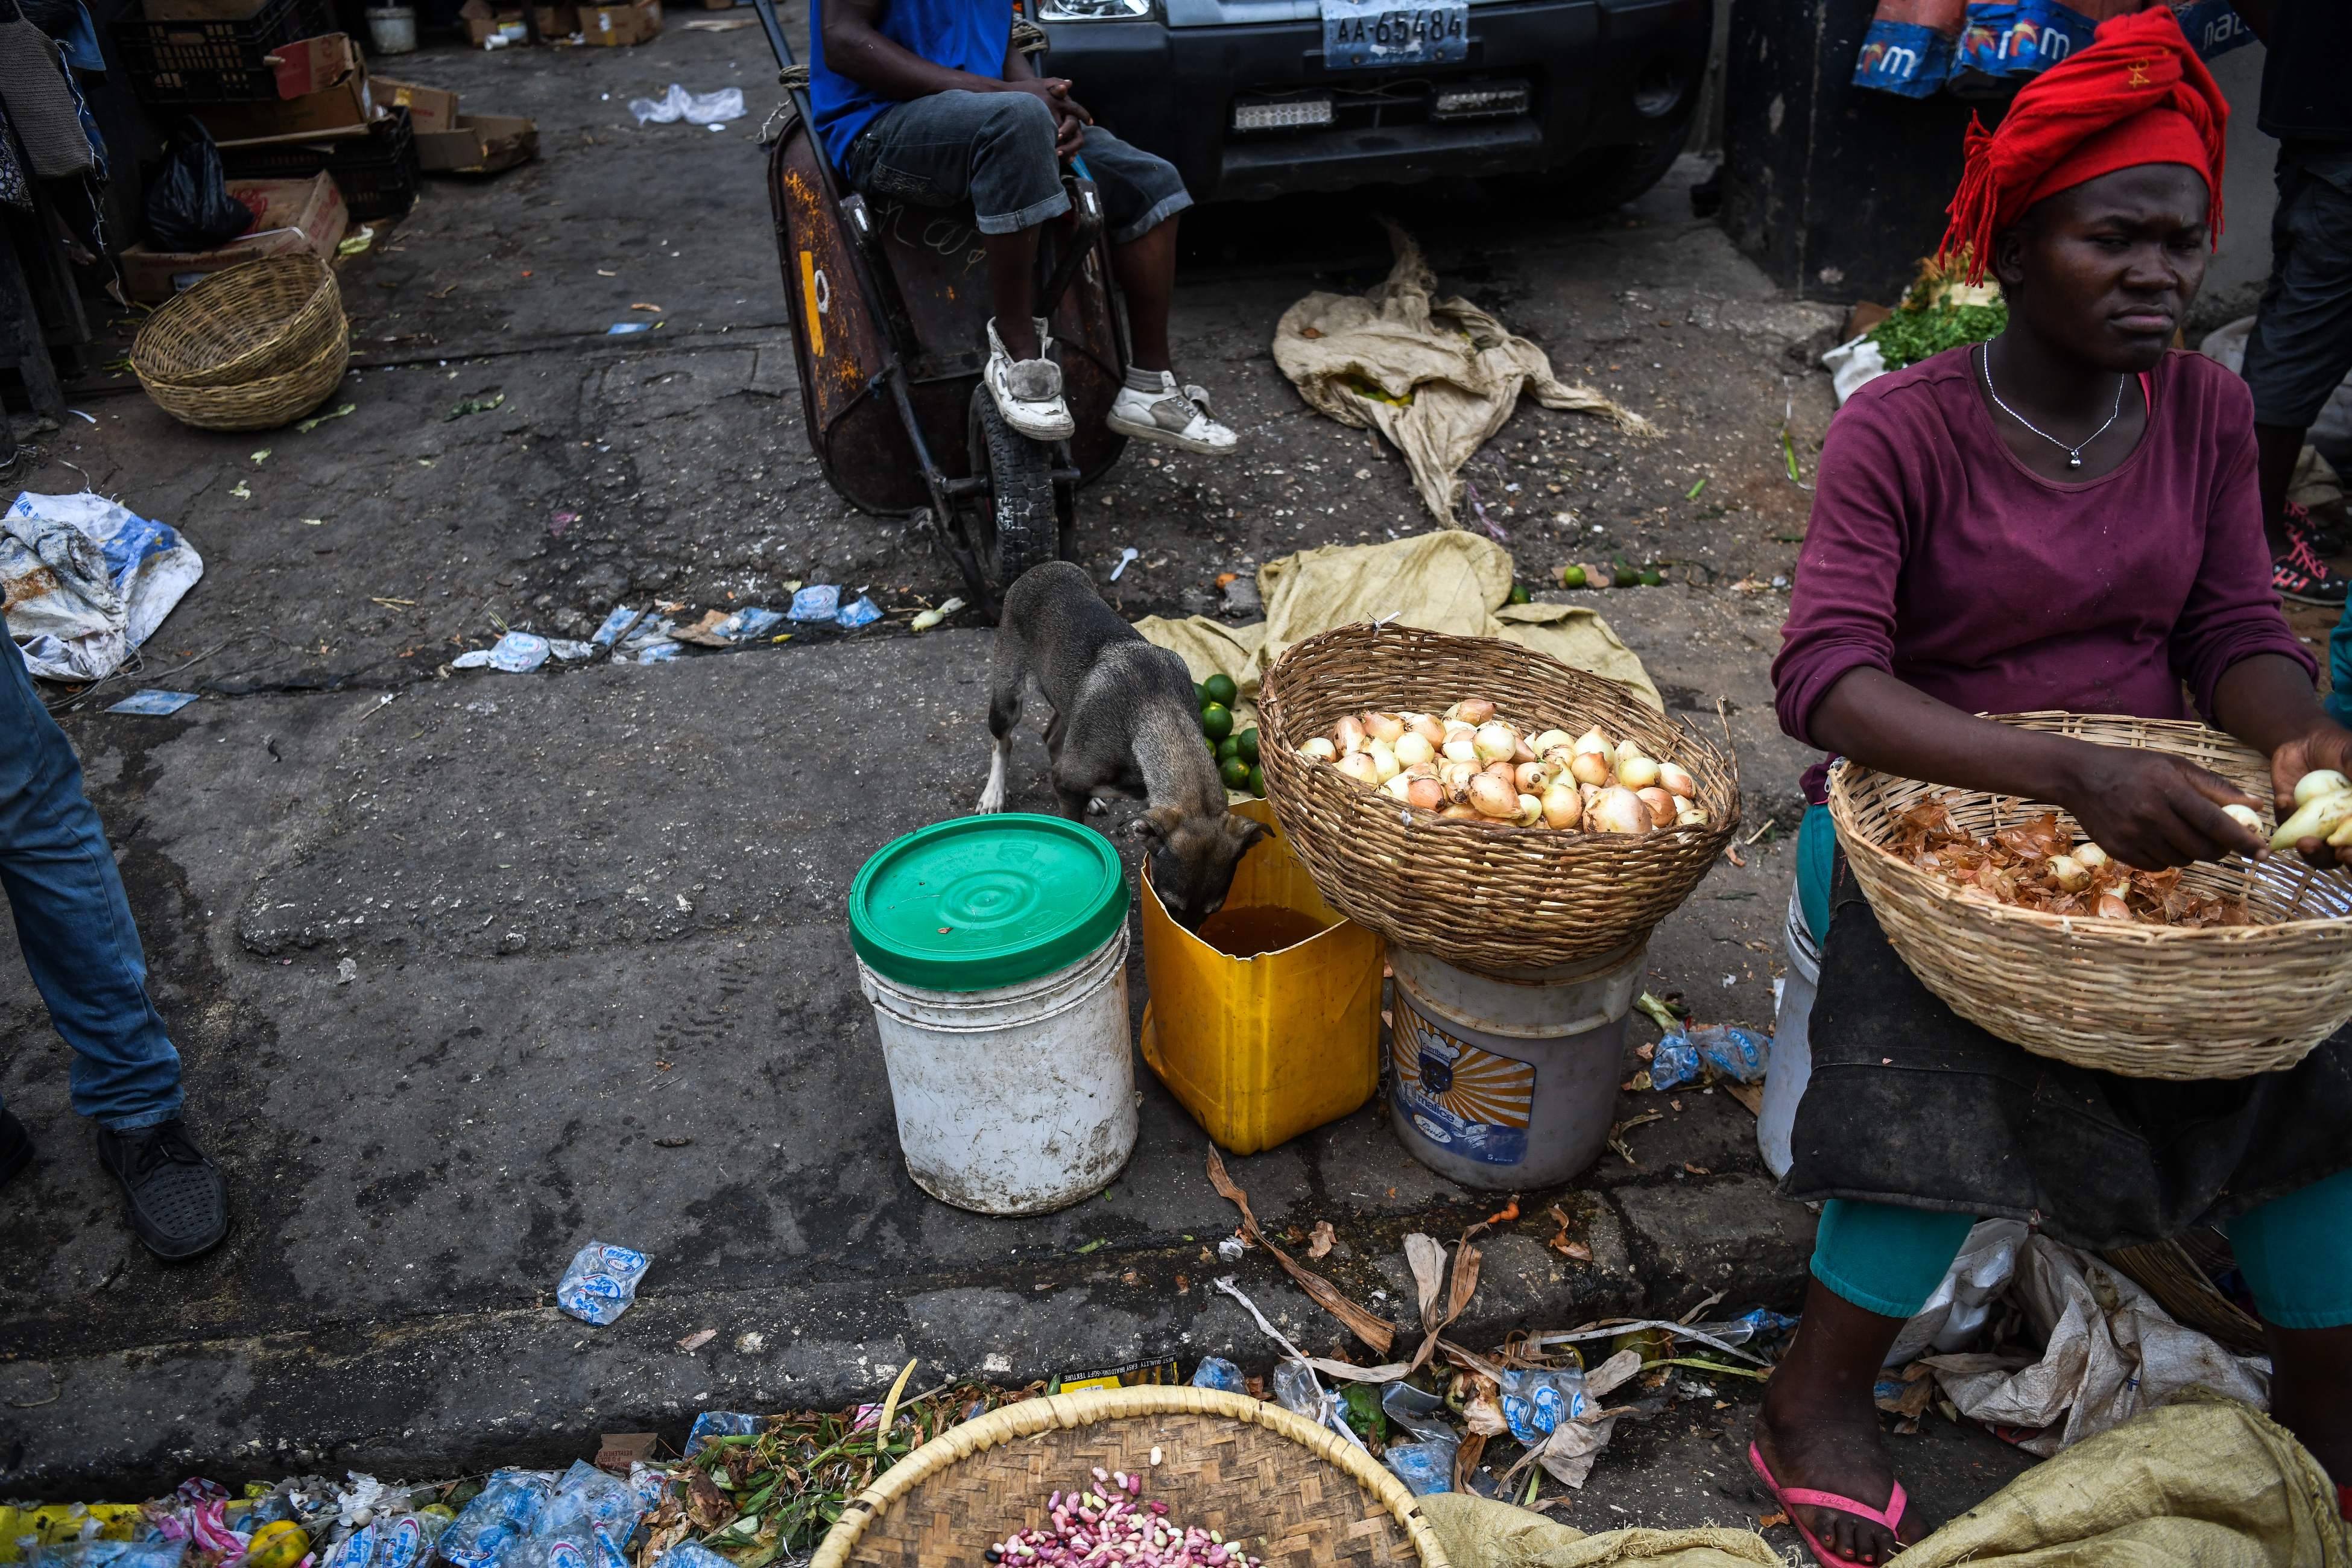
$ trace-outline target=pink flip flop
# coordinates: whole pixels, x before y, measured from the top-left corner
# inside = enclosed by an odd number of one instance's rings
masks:
[[[1899,1480],[1894,1484],[1886,1508],[1883,1510],[1837,1494],[1803,1488],[1782,1488],[1768,1469],[1758,1446],[1751,1441],[1748,1457],[1752,1468],[1801,1534],[1816,1563],[1826,1568],[1874,1568],[1859,1560],[1832,1552],[1798,1520],[1794,1510],[1797,1506],[1830,1508],[1884,1526],[1897,1538],[1897,1552],[1901,1551],[1898,1524],[1908,1500]]]

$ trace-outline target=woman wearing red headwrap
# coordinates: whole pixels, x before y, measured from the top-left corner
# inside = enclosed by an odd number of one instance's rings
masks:
[[[2186,691],[2204,716],[2270,756],[2282,816],[2306,770],[2352,767],[2352,736],[2324,717],[2312,689],[2313,664],[2278,611],[2262,530],[2249,394],[2236,376],[2168,345],[2200,283],[2219,211],[2225,104],[2167,9],[2106,22],[2092,45],[2023,88],[1996,132],[1972,131],[1946,249],[2000,279],[2011,322],[1991,343],[1947,353],[1869,384],[1832,424],[1775,679],[1780,718],[1790,734],[1876,770],[2063,805],[2113,857],[2148,868],[2267,849],[2221,808],[2245,797],[2215,775],[2170,757],[2013,729],[1972,714],[2054,709],[2181,719]],[[1796,1116],[1784,1195],[1824,1202],[1801,1329],[1768,1387],[1751,1456],[1822,1562],[1878,1563],[1918,1533],[1879,1436],[1872,1385],[1898,1331],[1938,1283],[1978,1216],[2013,1217],[2087,1250],[2149,1243],[2201,1225],[2224,1225],[2270,1336],[2273,1411],[2342,1482],[2352,1479],[2352,1033],[2337,1035],[2289,1071],[2195,1084],[2126,1079],[2034,1057],[1957,1018],[1895,956],[1867,903],[1819,845],[1826,813],[1810,813],[1798,859],[1825,868],[1805,920],[1824,945],[1811,1026],[1811,1077]]]

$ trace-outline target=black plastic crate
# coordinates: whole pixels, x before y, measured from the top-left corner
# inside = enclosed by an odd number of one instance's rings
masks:
[[[409,211],[418,193],[420,174],[409,110],[394,106],[374,121],[364,138],[263,148],[223,148],[221,153],[227,176],[236,179],[279,179],[306,177],[324,171],[333,178],[353,219],[362,221],[400,217]]]
[[[116,43],[141,101],[155,104],[269,100],[278,98],[275,73],[267,58],[282,45],[338,31],[332,0],[263,0],[258,8],[244,19],[152,22],[135,14],[117,19],[113,27]]]

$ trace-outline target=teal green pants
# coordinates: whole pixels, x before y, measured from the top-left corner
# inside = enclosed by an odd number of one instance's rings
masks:
[[[2242,1274],[2263,1320],[2280,1328],[2305,1330],[2352,1325],[2352,1171],[2347,1171],[2263,1205],[2224,1224]],[[1824,1203],[1811,1267],[1815,1279],[1847,1301],[1885,1317],[1909,1318],[1917,1312],[1947,1273],[1975,1221],[1971,1216],[1864,1201],[1833,1199]]]

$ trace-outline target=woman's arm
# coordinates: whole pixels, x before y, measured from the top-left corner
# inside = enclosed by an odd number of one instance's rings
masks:
[[[2253,856],[2267,852],[2262,837],[2221,812],[2223,803],[2259,804],[2215,774],[2168,754],[2097,744],[1981,720],[1929,697],[1882,669],[1857,667],[1843,676],[1813,709],[1811,729],[1819,744],[1868,766],[1906,777],[2049,802],[2063,806],[2104,849],[2130,865],[2150,869],[2237,853]]]

